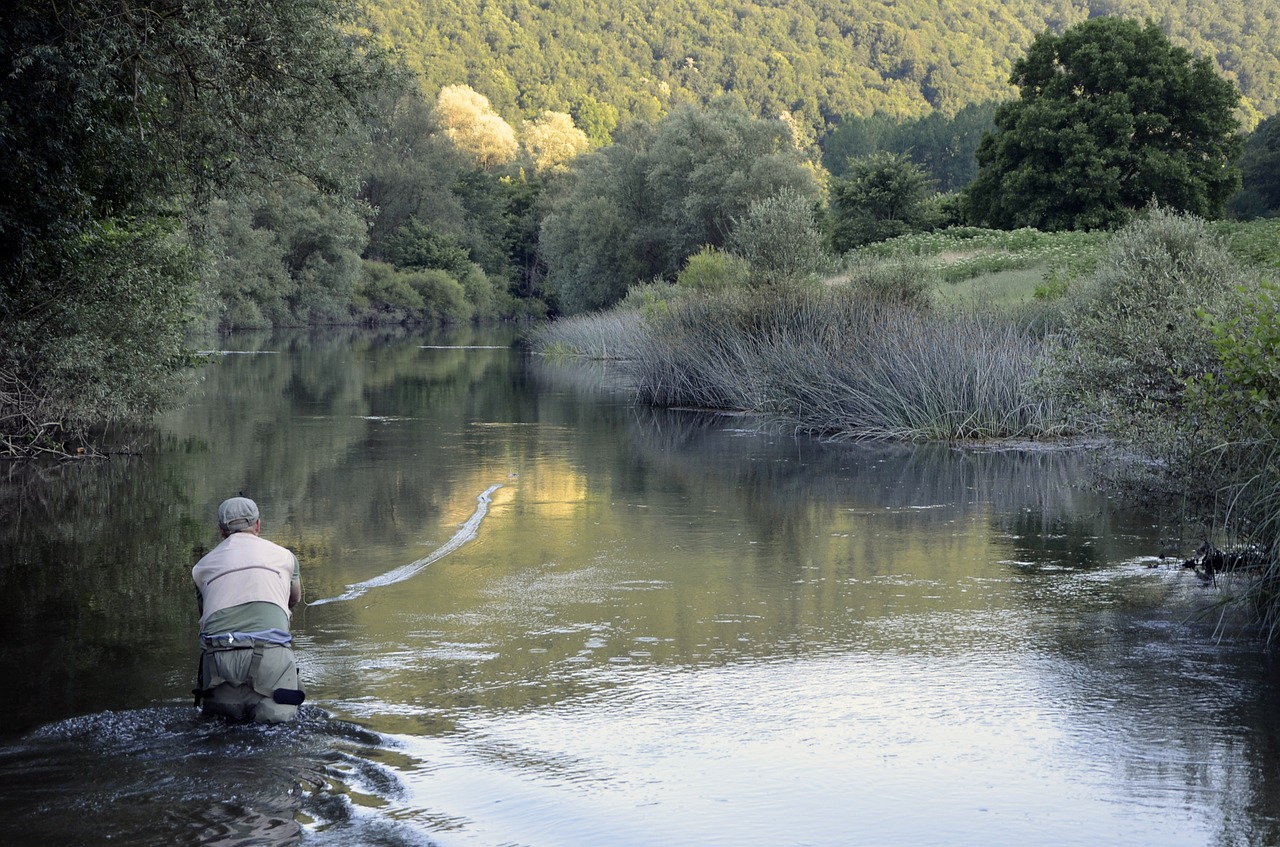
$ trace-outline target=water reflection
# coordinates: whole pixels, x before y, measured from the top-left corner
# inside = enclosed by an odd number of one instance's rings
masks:
[[[1089,455],[838,444],[755,433],[743,419],[634,408],[598,367],[579,373],[522,357],[498,337],[441,338],[398,333],[237,337],[201,373],[189,405],[163,424],[160,456],[52,469],[10,468],[2,490],[0,671],[31,683],[1,709],[0,836],[27,830],[70,843],[103,832],[130,842],[577,845],[939,843],[1249,844],[1277,841],[1277,673],[1248,638],[1215,643],[1210,623],[1187,618],[1210,598],[1195,579],[1157,557],[1178,547],[1178,527],[1160,515],[1111,504],[1088,487]],[[216,541],[209,517],[222,497],[241,489],[260,502],[266,535],[300,553],[308,602],[294,617],[300,667],[318,709],[284,732],[201,724],[188,704],[195,626],[188,569]],[[63,820],[91,808],[95,823]]]

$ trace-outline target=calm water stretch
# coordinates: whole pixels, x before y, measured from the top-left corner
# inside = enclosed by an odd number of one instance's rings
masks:
[[[1196,543],[1160,516],[1120,507],[1086,487],[1088,453],[979,452],[930,447],[836,445],[754,432],[745,420],[636,408],[595,374],[526,359],[502,335],[377,335],[230,338],[145,456],[46,468],[0,467],[0,673],[0,844],[420,845],[506,847],[667,847],[671,845],[1263,845],[1280,843],[1280,672],[1258,644],[1192,615],[1215,598],[1175,560]],[[215,543],[215,505],[240,490],[260,503],[265,535],[297,551],[306,595],[293,621],[308,700],[299,723],[285,727],[230,726],[200,718],[191,704],[197,628],[189,567]]]

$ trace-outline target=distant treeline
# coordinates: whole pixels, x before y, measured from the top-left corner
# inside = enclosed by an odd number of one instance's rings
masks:
[[[967,105],[1011,98],[1010,71],[1036,35],[1104,15],[1155,21],[1175,43],[1210,61],[1243,92],[1246,127],[1280,110],[1280,4],[1252,0],[798,0],[784,4],[754,0],[724,2],[657,0],[455,0],[446,4],[412,0],[370,0],[367,9],[375,39],[396,50],[431,90],[461,82],[486,95],[499,113],[514,121],[552,110],[568,112],[598,147],[633,118],[653,121],[682,103],[708,104],[727,91],[739,96],[751,112],[768,118],[788,114],[811,137],[822,135],[848,117],[880,114],[901,120],[935,113],[953,116]]]

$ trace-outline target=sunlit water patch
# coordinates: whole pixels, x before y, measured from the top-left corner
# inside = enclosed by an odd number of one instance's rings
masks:
[[[1215,797],[1187,798],[1186,772],[1194,767],[1211,777],[1224,764],[1198,750],[1155,744],[1149,716],[1136,734],[1123,731],[1104,713],[1114,705],[1063,697],[1062,683],[1075,681],[1071,669],[1052,657],[1005,655],[968,661],[853,655],[633,676],[622,687],[557,708],[467,721],[462,734],[443,738],[400,738],[407,754],[434,764],[404,776],[410,802],[422,819],[448,819],[448,830],[430,829],[439,845],[718,845],[1125,844],[1204,845],[1212,839],[1207,824]],[[1146,794],[1131,798],[1126,793],[1136,779]]]

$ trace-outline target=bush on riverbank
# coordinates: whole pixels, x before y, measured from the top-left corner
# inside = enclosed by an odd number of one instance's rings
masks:
[[[1142,460],[1125,469],[1128,482],[1165,490],[1182,490],[1193,480],[1202,493],[1214,491],[1235,473],[1220,462],[1222,447],[1236,438],[1236,429],[1202,402],[1189,402],[1188,383],[1222,376],[1221,360],[1204,317],[1232,323],[1246,317],[1256,293],[1256,274],[1237,261],[1225,243],[1199,218],[1156,208],[1114,236],[1094,274],[1070,286],[1063,298],[1063,329],[1057,334],[1045,374],[1045,388],[1084,418],[1092,420]]]

